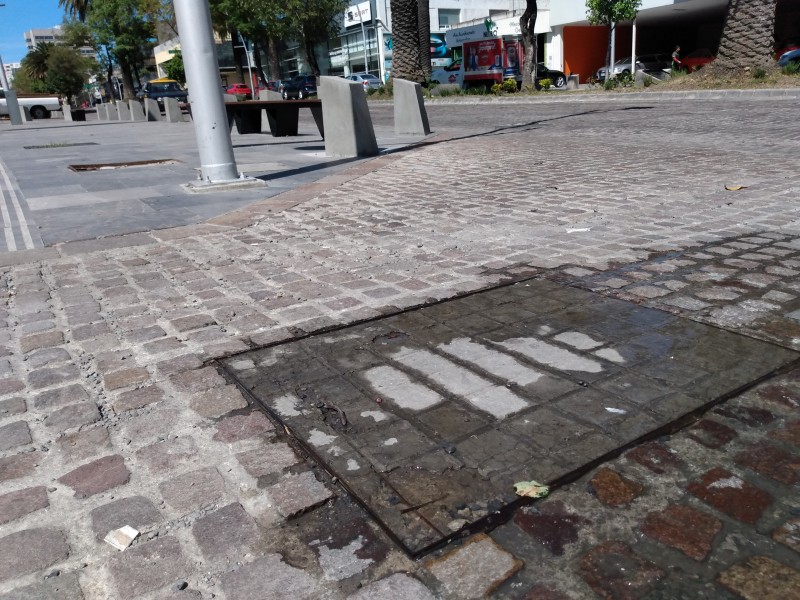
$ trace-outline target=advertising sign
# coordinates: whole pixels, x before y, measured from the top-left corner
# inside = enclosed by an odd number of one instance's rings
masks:
[[[346,28],[363,23],[370,23],[372,18],[371,13],[370,2],[364,2],[359,4],[348,7],[344,14],[344,27]]]
[[[500,37],[486,40],[464,43],[464,79],[468,81],[494,79],[501,81],[503,72],[503,45]]]
[[[504,42],[504,60],[503,64],[504,68],[504,78],[515,77],[520,74],[520,67],[523,57],[521,45],[519,41],[509,41]]]

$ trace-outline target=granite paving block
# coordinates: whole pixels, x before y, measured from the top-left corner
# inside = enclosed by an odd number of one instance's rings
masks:
[[[81,466],[67,473],[57,480],[75,490],[75,498],[85,498],[119,486],[128,482],[130,474],[121,455],[109,455]]]
[[[31,453],[23,453],[0,458],[0,483],[7,481],[24,477],[32,474],[44,458],[41,454],[37,452]]]
[[[403,573],[396,573],[385,578],[374,582],[348,597],[348,600],[381,600],[389,598],[394,598],[406,600],[435,600],[433,593],[418,580],[411,576]]]
[[[20,397],[16,397],[0,400],[0,418],[4,418],[25,413],[27,410],[25,399]]]
[[[72,404],[77,404],[90,398],[88,393],[82,385],[78,384],[75,384],[46,391],[34,396],[33,407],[39,411],[47,411]]]
[[[85,401],[80,403],[66,406],[53,411],[47,416],[44,422],[45,426],[57,432],[63,432],[73,428],[93,423],[99,420],[101,417],[100,411],[95,403],[91,401]]]
[[[150,500],[142,496],[133,496],[126,498],[122,498],[97,507],[90,512],[92,530],[97,540],[103,540],[110,531],[118,529],[126,525],[140,531],[146,526],[162,521],[162,515]]]
[[[262,543],[262,535],[254,520],[238,502],[223,507],[200,518],[192,525],[192,534],[203,555],[209,560],[218,559],[223,557],[238,558],[243,554],[254,553]]]
[[[117,591],[118,597],[127,600],[163,588],[184,577],[191,572],[191,566],[182,552],[179,541],[175,537],[169,536],[142,543],[112,556],[108,562],[108,568]]]
[[[315,578],[303,570],[285,563],[279,554],[269,554],[246,564],[236,570],[227,572],[221,576],[222,588],[228,600],[251,600],[255,598],[267,598],[277,600],[314,600],[321,595]],[[264,573],[269,573],[270,577],[264,577]]]
[[[46,487],[42,486],[38,486],[7,493],[0,496],[0,525],[13,521],[26,515],[49,506],[49,500],[47,494]]]
[[[208,467],[179,475],[159,484],[159,490],[167,504],[180,513],[184,514],[203,507],[211,505],[219,501],[225,495],[225,483],[215,467]]]
[[[315,507],[333,497],[332,492],[322,483],[317,480],[313,472],[307,471],[298,475],[286,475],[282,480],[266,489],[266,491],[280,514],[286,518],[290,518]]]
[[[24,421],[16,421],[0,427],[0,451],[6,451],[19,446],[30,444],[32,440],[28,423]]]
[[[158,442],[142,448],[136,452],[137,459],[142,461],[152,473],[165,473],[178,471],[181,466],[188,463],[197,458],[198,454],[198,447],[193,437],[179,437]]]
[[[253,477],[258,477],[280,473],[285,469],[297,464],[300,460],[290,446],[281,442],[275,442],[266,444],[258,449],[239,453],[235,456],[239,462],[246,471]]]
[[[725,588],[729,590],[739,597],[747,599],[772,600],[784,600],[797,597],[800,586],[800,572],[771,558],[763,556],[753,556],[742,562],[735,565],[719,574],[717,581]]]
[[[43,581],[14,589],[6,594],[0,595],[0,600],[84,600],[85,597],[79,583],[76,573],[72,572],[70,573],[62,573],[58,576],[48,578]]]
[[[264,414],[259,411],[252,411],[246,414],[232,416],[222,419],[217,426],[217,430],[212,439],[215,441],[226,443],[232,443],[250,438],[260,436],[269,435],[276,430],[274,426]]]
[[[14,578],[43,569],[68,557],[70,550],[63,533],[57,529],[49,528],[35,528],[22,530],[0,538],[0,582]]]
[[[87,459],[101,454],[105,454],[111,450],[111,445],[108,430],[100,425],[93,428],[87,428],[64,436],[58,439],[57,444],[59,449],[63,454],[66,462],[81,462]]]
[[[232,385],[220,386],[192,394],[189,403],[190,408],[203,417],[217,418],[235,410],[247,407],[247,402],[236,386]]]

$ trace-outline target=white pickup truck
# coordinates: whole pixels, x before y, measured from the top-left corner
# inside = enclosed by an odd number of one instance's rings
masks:
[[[35,119],[45,119],[50,117],[51,111],[58,111],[62,110],[62,103],[60,98],[41,94],[18,94],[17,100],[21,110],[24,106],[29,109],[31,117]],[[5,116],[9,114],[6,98],[6,94],[5,90],[0,89],[0,116]]]

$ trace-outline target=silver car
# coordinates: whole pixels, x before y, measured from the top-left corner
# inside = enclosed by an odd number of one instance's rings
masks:
[[[670,68],[671,64],[671,60],[669,56],[662,54],[644,54],[636,56],[636,70],[646,72],[655,72]],[[612,68],[612,77],[622,74],[630,74],[632,70],[631,65],[632,61],[630,56],[617,61]],[[606,77],[606,65],[597,70],[597,80],[604,81]]]
[[[346,77],[347,80],[363,84],[365,92],[371,89],[380,89],[383,85],[381,79],[371,74],[365,73],[355,73]]]

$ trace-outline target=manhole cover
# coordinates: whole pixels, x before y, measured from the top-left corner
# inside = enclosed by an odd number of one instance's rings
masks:
[[[224,368],[329,469],[411,556],[419,556],[463,531],[473,531],[485,525],[515,499],[513,483],[524,480],[552,482],[714,400],[738,390],[798,357],[795,352],[649,309],[545,281],[530,281],[481,293],[337,331],[250,352],[223,360]]]
[[[173,159],[158,159],[156,160],[132,161],[117,163],[83,164],[81,165],[69,165],[69,169],[77,172],[118,169],[140,167],[169,165],[174,164],[178,164],[180,161]]]

